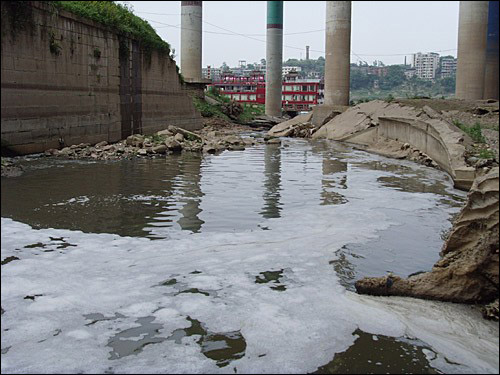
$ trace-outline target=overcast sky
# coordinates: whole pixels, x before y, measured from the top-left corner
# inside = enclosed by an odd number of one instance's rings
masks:
[[[404,56],[416,52],[437,52],[443,55],[456,55],[458,28],[458,1],[352,1],[352,62],[381,60],[386,64],[398,64],[404,62]],[[245,60],[249,63],[257,62],[265,57],[266,1],[203,1],[203,65],[220,66],[224,61],[230,66],[236,66],[239,60]],[[325,40],[324,30],[325,24],[325,1],[284,1],[284,59],[293,58],[305,58],[305,46],[310,45],[310,57],[315,59],[320,56],[324,56]],[[180,1],[123,1],[132,6],[135,14],[148,20],[162,38],[168,42],[176,51],[178,65],[180,65]],[[248,35],[246,37],[234,33]]]

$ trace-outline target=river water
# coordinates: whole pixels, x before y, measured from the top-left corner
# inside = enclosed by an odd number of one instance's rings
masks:
[[[20,177],[1,179],[2,372],[94,372],[273,373],[493,373],[498,372],[498,324],[484,321],[476,310],[468,306],[399,298],[378,298],[354,294],[354,281],[364,276],[380,276],[389,272],[403,276],[430,269],[437,259],[444,239],[466,196],[454,188],[447,174],[409,162],[393,160],[356,150],[336,142],[287,139],[280,145],[261,145],[239,151],[203,156],[195,154],[170,155],[166,158],[101,162],[36,159],[24,161],[26,172]]]

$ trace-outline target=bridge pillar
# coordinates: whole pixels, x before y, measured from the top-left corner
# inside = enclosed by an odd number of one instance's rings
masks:
[[[487,30],[488,28],[488,1],[460,1],[459,19],[457,65],[456,86],[456,97],[460,99],[473,100],[483,99],[484,92],[486,57]]]
[[[283,50],[283,1],[267,1],[267,32],[266,55],[266,85],[265,108],[265,114],[271,116],[281,116],[282,102],[282,72]]]
[[[181,72],[187,83],[189,81],[200,82],[202,79],[202,1],[181,1]]]
[[[486,59],[484,93],[484,99],[499,99],[499,1],[489,1],[488,22],[486,57]]]
[[[349,105],[350,76],[350,59],[351,37],[351,1],[326,1],[326,34],[325,79],[325,106],[345,106]]]

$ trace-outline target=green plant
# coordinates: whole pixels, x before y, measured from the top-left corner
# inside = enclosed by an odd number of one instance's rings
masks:
[[[130,36],[138,40],[146,51],[154,49],[164,53],[168,56],[170,52],[170,45],[162,39],[148,22],[133,14],[132,9],[124,5],[111,1],[52,1],[55,7],[71,12],[82,17],[90,19],[117,30],[122,36]]]
[[[193,99],[194,107],[200,112],[203,117],[217,117],[225,119],[225,120],[229,120],[228,116],[224,114],[221,110],[219,105],[214,105],[207,103],[205,100],[195,97]]]
[[[483,135],[482,136],[481,125],[482,124],[478,123],[475,124],[471,127],[466,125],[456,120],[452,123],[456,126],[471,137],[475,142],[480,143],[485,143],[486,141]]]
[[[491,150],[487,149],[481,149],[478,154],[478,157],[482,159],[493,159],[495,158],[495,154]]]
[[[97,60],[99,60],[101,56],[101,52],[99,48],[97,47],[95,47],[93,53],[94,58]]]
[[[160,144],[164,143],[167,138],[165,135],[162,135],[154,134],[145,138],[154,144]]]
[[[220,90],[217,88],[213,86],[210,86],[206,92],[206,95],[210,97],[219,101],[219,102],[228,103],[230,102],[230,99],[227,97],[221,94]]]
[[[61,51],[62,47],[61,46],[56,40],[54,31],[50,30],[49,33],[49,48],[51,53],[57,56],[61,55]]]

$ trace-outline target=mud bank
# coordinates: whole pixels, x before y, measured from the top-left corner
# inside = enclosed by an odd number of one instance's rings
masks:
[[[463,303],[477,303],[488,304],[496,299],[496,311],[494,303],[485,309],[485,316],[498,319],[499,261],[499,169],[495,168],[485,176],[478,178],[475,182],[468,196],[467,202],[454,224],[451,233],[440,254],[441,258],[434,266],[431,272],[422,273],[405,279],[392,275],[376,278],[365,278],[356,282],[357,293],[386,296],[391,295],[416,297],[421,298]]]

